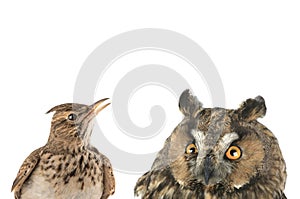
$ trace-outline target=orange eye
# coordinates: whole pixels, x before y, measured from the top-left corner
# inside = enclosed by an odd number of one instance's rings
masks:
[[[235,146],[230,146],[227,151],[226,153],[226,157],[230,160],[236,160],[240,158],[242,154],[241,149],[239,147]]]
[[[191,143],[193,144],[189,144],[186,148],[186,153],[189,154],[194,154],[198,153],[198,150],[195,144]]]

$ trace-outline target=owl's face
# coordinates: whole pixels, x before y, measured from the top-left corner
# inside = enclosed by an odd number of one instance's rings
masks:
[[[257,118],[265,116],[266,110],[265,104],[263,98],[259,96],[254,99],[248,99],[237,109],[209,108],[203,108],[201,104],[196,97],[191,95],[189,91],[185,91],[180,98],[179,107],[181,111],[185,116],[181,123],[176,127],[170,137],[167,139],[163,148],[158,154],[156,159],[153,164],[151,170],[154,174],[156,170],[160,176],[162,172],[158,172],[168,169],[176,183],[188,190],[197,190],[202,193],[209,192],[213,195],[222,195],[226,193],[233,195],[236,194],[240,196],[235,198],[251,198],[253,197],[276,198],[277,194],[281,196],[285,185],[286,174],[285,169],[285,165],[276,139],[272,133],[263,125],[257,121]],[[254,190],[260,192],[254,194]],[[156,178],[151,176],[152,180]],[[147,175],[151,175],[150,171]],[[170,194],[170,190],[166,193]]]
[[[175,130],[171,138],[171,143],[169,153],[170,163],[170,167],[175,178],[180,184],[187,185],[190,183],[198,183],[207,186],[222,184],[230,185],[235,188],[240,188],[249,183],[251,179],[255,179],[256,175],[263,169],[265,153],[264,148],[265,144],[258,133],[253,129],[242,122],[234,121],[239,118],[234,116],[234,111],[228,111],[224,109],[216,108],[218,109],[204,109],[197,117],[197,119],[186,117],[179,126]]]

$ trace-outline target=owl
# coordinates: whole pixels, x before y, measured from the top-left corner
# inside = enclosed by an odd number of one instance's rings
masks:
[[[248,99],[240,105],[238,109],[210,108],[203,108],[202,104],[188,89],[181,94],[179,101],[179,110],[185,115],[183,119],[164,143],[164,147],[159,151],[151,169],[139,178],[134,189],[135,195],[141,198],[148,199],[161,198],[166,199],[170,198],[231,199],[282,199],[286,198],[284,191],[287,174],[286,173],[286,166],[276,138],[270,130],[264,125],[256,120],[266,114],[266,106],[263,98],[259,96],[254,99]]]

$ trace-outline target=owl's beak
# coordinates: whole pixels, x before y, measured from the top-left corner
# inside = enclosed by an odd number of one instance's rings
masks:
[[[209,184],[209,180],[214,170],[212,159],[212,155],[211,154],[207,154],[204,160],[204,176],[205,184],[207,185]]]

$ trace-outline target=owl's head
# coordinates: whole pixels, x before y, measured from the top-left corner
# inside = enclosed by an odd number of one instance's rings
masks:
[[[177,182],[183,186],[192,188],[196,186],[208,187],[224,187],[224,189],[238,190],[250,188],[252,184],[262,184],[271,183],[283,190],[284,188],[286,175],[285,170],[285,164],[281,154],[279,146],[276,139],[270,130],[256,120],[266,114],[266,106],[263,98],[259,96],[254,99],[248,99],[244,102],[236,109],[212,108],[203,108],[201,102],[187,90],[182,93],[179,102],[179,109],[183,113],[184,117],[181,123],[176,127],[171,135],[166,141],[164,147],[159,153],[155,161],[152,166],[152,170],[169,167],[174,178]]]

